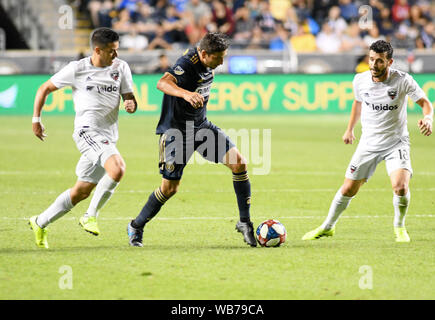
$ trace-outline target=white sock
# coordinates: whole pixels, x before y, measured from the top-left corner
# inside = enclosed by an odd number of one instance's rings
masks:
[[[71,210],[74,207],[71,201],[70,190],[72,189],[68,189],[58,196],[56,200],[42,213],[38,216],[36,222],[41,228],[45,228],[49,224],[55,221]]]
[[[329,212],[327,217],[321,226],[324,229],[328,230],[334,227],[339,218],[341,214],[348,206],[353,198],[354,197],[349,197],[342,195],[341,191],[341,187],[337,192],[330,206]]]
[[[119,182],[114,181],[111,177],[105,174],[98,183],[93,196],[91,200],[90,205],[87,211],[87,216],[97,217],[100,209],[105,205],[112,195]]]
[[[404,227],[405,225],[405,217],[409,206],[410,200],[410,191],[408,190],[407,194],[403,196],[399,196],[395,194],[393,196],[393,203],[395,215],[394,216],[394,227]]]

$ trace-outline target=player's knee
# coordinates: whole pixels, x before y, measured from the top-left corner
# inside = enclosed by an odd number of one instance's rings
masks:
[[[229,163],[227,165],[231,170],[233,173],[237,173],[246,172],[248,168],[247,167],[247,162],[245,158],[239,153],[238,152],[235,156],[235,161],[229,161]]]
[[[125,162],[120,155],[112,155],[106,162],[104,166],[105,169],[107,173],[111,178],[117,182],[119,182],[122,178],[125,173],[126,169],[126,165]]]
[[[115,179],[113,180],[119,181],[121,180],[125,173],[126,169],[126,168],[125,164],[121,165],[120,165],[115,172]]]
[[[393,190],[396,195],[401,196],[405,196],[408,191],[408,187],[406,183],[395,183],[393,186]]]
[[[110,169],[110,170],[108,173],[109,176],[114,180],[118,182],[121,180],[124,175],[126,170],[126,165],[123,163],[121,163],[116,166]]]

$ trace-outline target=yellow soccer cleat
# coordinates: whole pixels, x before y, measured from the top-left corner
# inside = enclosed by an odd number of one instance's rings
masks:
[[[409,242],[411,241],[409,236],[405,227],[394,227],[394,232],[396,236],[395,242]]]
[[[335,227],[329,230],[326,230],[321,227],[319,227],[305,234],[302,238],[302,240],[314,240],[318,239],[322,237],[330,237],[334,235],[335,233]]]
[[[40,248],[49,248],[47,240],[47,232],[48,232],[47,228],[42,228],[38,226],[36,222],[37,216],[34,216],[29,219],[29,224],[35,235],[35,241],[36,245]]]
[[[96,236],[98,236],[100,233],[98,226],[96,217],[91,216],[89,217],[84,216],[79,219],[79,225],[86,231]]]

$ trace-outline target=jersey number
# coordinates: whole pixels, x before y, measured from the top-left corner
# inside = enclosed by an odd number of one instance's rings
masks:
[[[399,152],[399,156],[400,160],[409,160],[408,154],[407,150],[403,149],[404,150],[399,149],[398,152]]]

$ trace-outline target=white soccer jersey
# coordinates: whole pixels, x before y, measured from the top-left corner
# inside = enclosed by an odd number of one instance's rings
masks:
[[[72,86],[72,93],[76,115],[74,125],[76,129],[87,126],[102,133],[114,143],[118,140],[118,118],[120,98],[120,94],[133,92],[133,85],[131,72],[127,63],[121,59],[115,58],[111,66],[102,68],[93,66],[90,57],[87,57],[78,61],[71,62],[50,78],[51,82],[58,88],[68,86]]]
[[[373,151],[380,151],[385,150],[393,146],[403,139],[408,139],[409,134],[407,127],[407,97],[409,96],[414,102],[426,96],[424,92],[416,82],[409,74],[395,69],[389,68],[389,73],[387,79],[383,82],[374,82],[370,71],[368,71],[355,75],[353,82],[355,100],[361,102],[361,113],[362,135],[360,140],[360,144],[365,144],[366,150]]]

